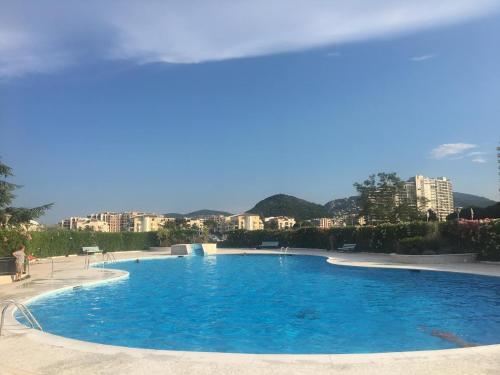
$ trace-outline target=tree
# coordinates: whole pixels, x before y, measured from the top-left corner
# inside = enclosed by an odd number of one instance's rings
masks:
[[[4,223],[14,224],[19,224],[26,223],[41,216],[49,209],[53,206],[53,203],[43,205],[35,208],[15,207],[10,206],[15,196],[14,191],[22,186],[20,186],[5,180],[13,176],[12,168],[0,162],[0,221]]]
[[[296,221],[296,222],[293,227],[293,228],[297,229],[299,228],[303,228],[314,227],[313,222],[312,224],[311,220],[305,220],[301,221]]]
[[[277,230],[278,228],[278,224],[276,220],[267,220],[269,221],[264,221],[264,229],[273,230]]]
[[[200,229],[196,227],[190,227],[186,226],[185,220],[177,220],[173,222],[166,222],[163,227],[158,230],[157,235],[159,241],[161,246],[170,246],[175,244],[192,243],[202,243],[208,241],[208,231],[206,228]]]
[[[218,225],[216,221],[212,219],[208,219],[204,221],[204,225],[206,229],[207,229],[209,233],[216,233],[218,228]]]
[[[435,211],[431,209],[428,209],[427,212],[427,220],[430,222],[434,222],[438,221],[438,217]]]
[[[360,216],[363,216],[368,224],[389,223],[395,223],[422,219],[422,214],[418,209],[415,203],[408,199],[404,187],[405,183],[398,177],[396,173],[382,173],[375,175],[370,175],[367,180],[361,183],[356,182],[354,185],[359,194],[359,201],[361,208]]]

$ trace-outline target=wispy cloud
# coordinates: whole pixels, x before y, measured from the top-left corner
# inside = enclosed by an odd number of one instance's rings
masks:
[[[336,51],[332,51],[334,52],[330,52],[326,53],[326,56],[329,57],[340,57],[341,55],[341,53]]]
[[[486,163],[486,159],[480,156],[473,158],[471,161],[475,163]]]
[[[421,62],[435,58],[437,56],[434,54],[428,54],[426,55],[414,56],[410,58],[411,61],[416,62]]]
[[[357,1],[347,0],[253,0],[219,0],[189,1],[175,0],[139,2],[135,0],[89,0],[84,2],[51,0],[28,0],[24,1],[4,0],[0,14],[0,78],[33,73],[54,71],[70,65],[102,60],[128,60],[139,63],[157,62],[180,63],[195,63],[303,50],[317,47],[390,36],[453,23],[488,14],[500,8],[500,0],[440,0],[438,6],[434,0],[361,0]]]
[[[432,158],[437,159],[441,159],[449,157],[456,157],[460,156],[468,150],[478,147],[474,144],[462,143],[451,143],[449,144],[443,144],[433,149],[430,154]]]
[[[470,152],[466,155],[469,156],[475,156],[488,154],[486,152],[482,151],[472,151],[474,152]]]

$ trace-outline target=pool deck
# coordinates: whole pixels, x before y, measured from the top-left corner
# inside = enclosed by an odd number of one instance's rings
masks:
[[[269,355],[165,351],[129,348],[97,344],[64,338],[24,327],[15,321],[10,310],[6,318],[4,330],[0,339],[0,375],[38,374],[181,374],[344,374],[454,374],[500,374],[500,345],[495,345],[456,349],[427,351],[371,354],[297,355]],[[37,264],[31,265],[31,278],[17,283],[0,285],[0,300],[13,299],[22,302],[32,297],[58,289],[105,281],[127,276],[127,272],[98,268],[84,269],[85,258],[76,256],[54,258],[54,273],[51,260],[42,260]],[[346,266],[419,269],[480,274],[500,277],[500,263],[479,263],[416,265],[394,263],[388,255],[363,253],[352,254],[303,249],[293,249],[288,253],[326,256],[330,263]],[[168,256],[166,251],[140,251],[115,253],[117,260]],[[273,251],[231,249],[219,250],[220,254],[255,253],[273,253]]]

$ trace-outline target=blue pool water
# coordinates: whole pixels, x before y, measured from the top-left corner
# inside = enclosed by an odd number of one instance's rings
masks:
[[[132,347],[177,350],[258,353],[359,353],[454,348],[463,341],[476,344],[500,343],[500,279],[496,278],[451,273],[345,267],[328,264],[323,257],[303,256],[248,255],[219,255],[215,256],[198,256],[116,263],[107,267],[130,271],[130,278],[115,282],[59,293],[33,301],[29,306],[46,331],[63,336],[101,343]]]

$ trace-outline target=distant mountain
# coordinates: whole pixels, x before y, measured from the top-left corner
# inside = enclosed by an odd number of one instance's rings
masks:
[[[185,217],[185,215],[184,214],[176,213],[165,213],[164,216],[174,218],[178,218],[180,219]]]
[[[230,216],[233,214],[228,212],[222,211],[205,209],[201,209],[201,210],[194,211],[186,214],[185,216],[190,217],[198,217],[222,215],[226,216]]]
[[[209,216],[221,215],[228,216],[232,215],[231,213],[223,211],[212,210],[206,209],[201,209],[203,210],[199,210],[184,214],[178,213],[169,213],[163,214],[168,217],[179,218],[197,218]]]
[[[484,197],[471,194],[462,193],[458,192],[453,192],[454,204],[455,207],[478,207],[483,208],[494,205],[496,202],[490,199]]]
[[[323,205],[307,201],[293,196],[282,194],[277,194],[264,199],[259,202],[251,209],[246,212],[258,214],[265,217],[276,216],[289,216],[301,220],[323,217],[341,218],[346,220],[359,215],[360,209],[358,196],[353,196],[332,200]],[[484,197],[457,192],[453,192],[455,207],[471,207],[471,206],[484,208],[495,204],[496,202]],[[191,217],[192,218],[216,215],[224,215],[228,216],[233,214],[228,212],[215,210],[203,209],[184,214],[178,213],[170,213],[164,214],[169,217],[180,218]]]
[[[335,199],[326,203],[325,207],[328,211],[330,216],[339,218],[351,216],[355,216],[359,215],[360,210],[359,201],[359,196],[350,196],[352,197],[345,198]]]
[[[264,199],[259,202],[251,209],[246,212],[251,213],[258,214],[265,217],[278,216],[288,216],[293,217],[299,220],[303,220],[322,217],[329,217],[328,211],[324,206],[301,199],[293,196],[282,194],[277,194]]]

